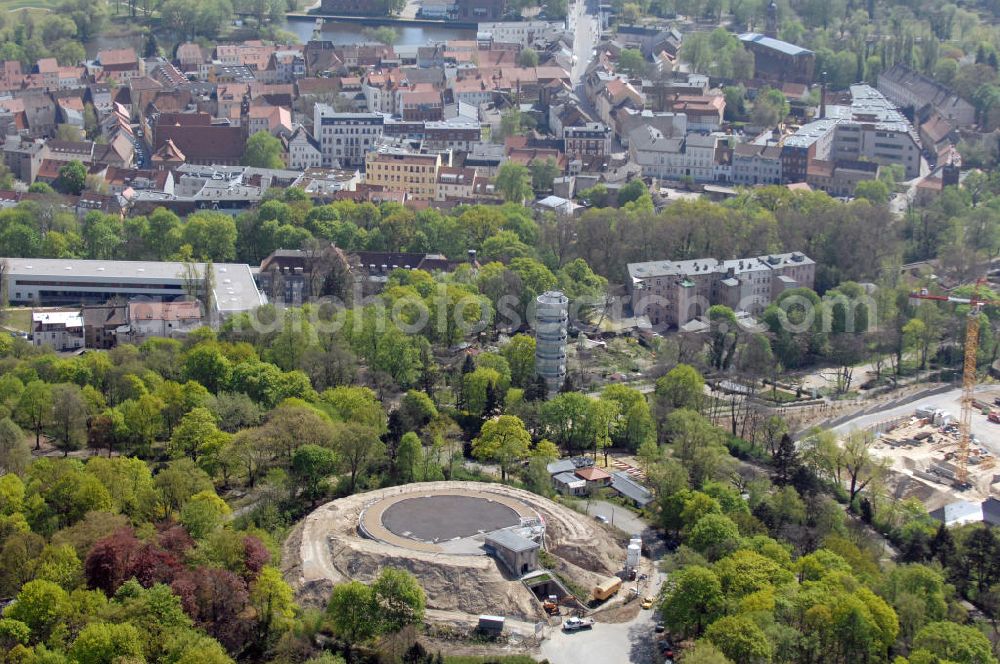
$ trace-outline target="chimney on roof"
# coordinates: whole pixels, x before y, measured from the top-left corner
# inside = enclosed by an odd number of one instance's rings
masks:
[[[822,75],[821,91],[820,114],[820,119],[825,119],[826,115],[826,94],[827,76],[827,72],[823,70]]]

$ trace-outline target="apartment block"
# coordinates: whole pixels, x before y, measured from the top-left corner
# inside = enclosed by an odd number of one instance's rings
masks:
[[[801,252],[787,253],[721,261],[711,258],[677,261],[656,261],[628,264],[629,279],[627,285],[632,298],[634,313],[638,316],[646,316],[653,326],[681,328],[693,320],[706,315],[709,307],[716,304],[728,306],[735,311],[757,316],[785,290],[800,287],[812,288],[815,277],[815,263]]]
[[[341,166],[359,166],[365,163],[365,155],[374,148],[382,134],[385,121],[383,115],[376,113],[338,113],[328,104],[316,104],[314,108],[314,137],[319,144],[322,156],[322,166],[329,167],[336,162]]]
[[[700,182],[713,182],[716,178],[716,156],[723,139],[717,136],[694,134],[690,134],[684,137],[668,137],[658,130],[648,126],[643,126],[632,131],[628,138],[629,153],[632,161],[641,167],[643,176],[672,180],[679,180],[687,178]]]
[[[590,122],[580,126],[569,126],[563,128],[564,145],[564,153],[571,158],[594,157],[602,157],[611,151],[611,130],[607,125],[597,122]]]
[[[877,90],[867,85],[853,85],[850,89],[850,103],[825,105],[825,117],[802,126],[796,133],[783,139],[782,146],[783,176],[786,182],[805,182],[812,161],[850,161],[869,160],[881,165],[898,164],[904,167],[907,179],[918,177],[921,166],[921,144],[916,130],[896,106]]]
[[[411,200],[434,200],[437,193],[438,172],[442,165],[440,154],[420,154],[393,146],[381,146],[375,151],[367,153],[365,162],[366,176],[365,183],[369,185],[380,186],[387,190],[403,191]]]

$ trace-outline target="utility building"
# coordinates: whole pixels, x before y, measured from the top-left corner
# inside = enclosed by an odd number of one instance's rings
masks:
[[[534,541],[520,535],[509,529],[503,529],[488,533],[485,537],[485,549],[496,557],[512,574],[519,577],[538,568],[538,552],[541,546]]]

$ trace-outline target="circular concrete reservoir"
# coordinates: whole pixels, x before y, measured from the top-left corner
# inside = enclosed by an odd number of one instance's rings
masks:
[[[520,524],[520,515],[516,510],[500,502],[477,496],[455,495],[428,495],[404,499],[389,505],[382,514],[382,525],[395,535],[424,542],[438,542],[463,538]]]

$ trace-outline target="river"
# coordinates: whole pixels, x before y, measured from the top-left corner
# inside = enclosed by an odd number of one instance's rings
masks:
[[[451,28],[442,26],[408,26],[403,28],[397,27],[398,38],[395,44],[411,46],[450,40],[475,40],[476,30]],[[366,41],[362,34],[363,26],[354,23],[328,22],[323,25],[322,38],[337,44],[348,44]],[[314,20],[286,20],[284,29],[296,35],[301,43],[305,43],[313,37]]]
[[[470,29],[461,29],[442,26],[409,26],[396,29],[399,37],[395,44],[410,46],[452,40],[475,40],[477,31]],[[85,44],[87,58],[94,58],[99,50],[121,48],[133,48],[140,53],[144,44],[143,37],[136,32],[129,32],[124,34],[100,35]],[[367,41],[362,34],[363,26],[354,23],[336,22],[326,22],[322,34],[324,39],[337,44],[347,44]],[[296,35],[300,43],[304,44],[311,39],[314,27],[314,20],[285,20],[281,28]]]

